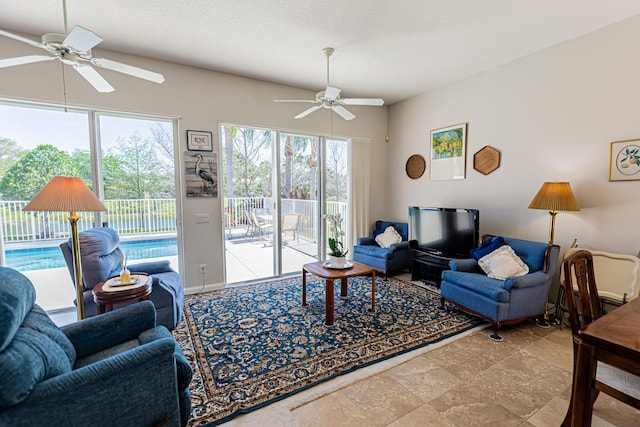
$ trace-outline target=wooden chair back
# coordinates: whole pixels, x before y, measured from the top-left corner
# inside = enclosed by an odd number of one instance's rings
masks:
[[[593,258],[591,252],[584,250],[578,250],[565,258],[563,262],[565,292],[572,330],[574,351],[574,373],[576,368],[577,346],[580,338],[578,332],[592,322],[602,316],[601,306],[595,279]],[[595,388],[596,392],[592,397],[594,402],[601,390],[611,396],[636,408],[640,409],[640,378],[628,372],[606,364],[609,360],[601,353],[601,359],[597,365]],[[570,426],[572,408],[570,406],[562,426]],[[576,304],[575,292],[577,288],[578,299]]]
[[[597,289],[594,271],[592,254],[588,251],[584,250],[579,250],[564,259],[563,265],[564,273],[564,283],[567,299],[567,303],[573,336],[577,335],[578,331],[601,316],[600,300]],[[577,288],[578,299],[577,304],[574,297],[574,289]]]

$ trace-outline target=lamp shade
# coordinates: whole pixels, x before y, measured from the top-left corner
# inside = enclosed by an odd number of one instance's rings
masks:
[[[545,182],[539,190],[531,202],[528,207],[534,209],[541,209],[549,211],[579,211],[580,209],[569,182]]]
[[[42,188],[38,194],[23,208],[23,211],[77,212],[83,212],[106,211],[105,207],[95,195],[88,187],[81,178],[75,177],[55,176],[46,186]]]

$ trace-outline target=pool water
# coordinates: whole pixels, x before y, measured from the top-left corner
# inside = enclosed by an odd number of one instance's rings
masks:
[[[6,266],[21,271],[39,270],[53,268],[65,267],[67,266],[60,248],[58,245],[49,247],[16,249],[14,250],[9,249],[5,251]],[[173,238],[167,239],[153,239],[130,241],[124,241],[120,243],[120,247],[127,255],[129,261],[141,260],[142,259],[177,256],[177,239]]]

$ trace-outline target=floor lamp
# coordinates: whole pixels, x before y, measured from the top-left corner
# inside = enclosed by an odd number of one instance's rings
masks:
[[[554,244],[555,217],[559,211],[579,211],[580,209],[573,193],[569,182],[545,182],[533,199],[528,207],[532,209],[539,209],[548,210],[550,215],[550,233],[549,244]]]
[[[69,220],[71,227],[71,232],[74,278],[76,292],[77,314],[78,320],[84,319],[83,279],[82,280],[81,262],[77,223],[80,218],[75,212],[87,212],[106,211],[107,209],[87,186],[81,178],[74,177],[56,176],[24,207],[22,211],[63,212],[69,212]]]
[[[555,217],[559,211],[579,211],[580,209],[573,193],[569,182],[545,182],[539,190],[531,202],[528,208],[535,209],[539,209],[548,210],[550,215],[550,232],[549,245],[554,244]],[[549,327],[548,300],[545,304],[545,311],[543,321],[537,320],[537,324],[542,327]],[[559,324],[557,318],[554,324]]]

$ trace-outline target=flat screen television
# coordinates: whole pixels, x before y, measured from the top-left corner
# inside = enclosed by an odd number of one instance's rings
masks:
[[[430,207],[408,207],[409,240],[417,240],[417,249],[432,255],[450,258],[470,258],[470,251],[478,246],[479,240],[479,211],[475,209],[445,208]]]

